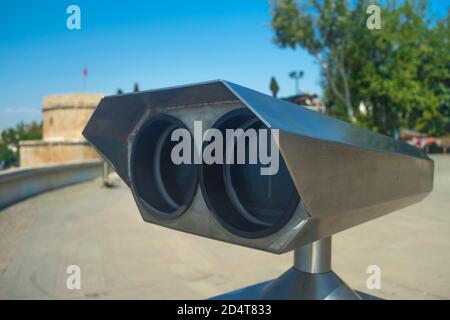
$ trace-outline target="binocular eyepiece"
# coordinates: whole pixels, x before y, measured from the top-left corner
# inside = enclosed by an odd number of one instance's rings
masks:
[[[301,107],[226,81],[209,82],[121,95],[104,97],[82,133],[111,165],[130,188],[143,219],[148,222],[214,239],[276,253],[283,253],[420,201],[433,189],[433,163],[426,154],[412,146]]]

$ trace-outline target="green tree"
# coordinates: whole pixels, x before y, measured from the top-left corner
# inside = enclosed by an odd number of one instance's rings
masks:
[[[301,47],[307,50],[310,54],[314,56],[321,66],[326,79],[326,84],[331,90],[336,98],[340,100],[344,104],[347,109],[347,113],[350,119],[354,119],[354,115],[348,80],[348,73],[345,67],[345,57],[344,53],[348,40],[348,29],[351,28],[351,16],[345,0],[331,1],[332,0],[316,1],[304,1],[298,4],[295,0],[283,0],[276,1],[273,9],[272,26],[275,33],[275,43],[282,47],[289,47],[293,49]],[[338,78],[341,80],[342,88],[337,85]],[[359,9],[355,8],[355,12]]]
[[[1,132],[1,142],[2,142],[8,145],[12,144],[18,147],[19,141],[28,140],[38,140],[42,139],[42,121],[40,124],[34,121],[26,125],[23,121],[17,124],[15,128],[10,128],[5,130]]]
[[[124,94],[123,93],[122,89],[118,88],[116,92],[117,96],[118,95]]]
[[[402,126],[433,134],[445,135],[448,130],[448,76],[450,67],[448,42],[448,17],[435,23],[427,19],[427,1],[389,1],[380,3],[381,13],[381,29],[369,30],[366,25],[369,15],[366,11],[372,1],[356,0],[351,5],[345,0],[302,1],[298,3],[293,0],[281,0],[276,2],[273,8],[272,27],[275,33],[275,43],[282,47],[303,48],[316,58],[321,67],[324,95],[329,113],[349,121],[355,122],[379,132],[394,135]]]
[[[438,136],[450,135],[450,31],[449,27],[450,21],[450,12],[448,12],[447,17],[437,23],[435,27],[427,32],[426,39],[420,48],[422,62],[419,66],[419,76],[421,80],[421,85],[425,86],[432,94],[435,99],[433,105],[422,105],[415,109],[410,117],[410,121],[415,124],[416,130]]]
[[[134,82],[133,92],[139,92],[140,90],[139,91],[139,86],[137,82],[135,84]]]
[[[0,163],[4,162],[6,162],[5,165],[8,166],[16,161],[16,157],[13,152],[6,144],[2,143],[0,143]],[[0,164],[0,169],[2,169],[2,165]]]
[[[5,130],[1,132],[0,139],[0,161],[6,161],[11,162],[19,158],[19,142],[26,140],[38,140],[42,139],[42,121],[40,124],[34,121],[26,125],[23,121],[17,124],[15,128],[10,128]]]
[[[272,75],[270,82],[270,88],[273,97],[277,97],[278,92],[279,90],[279,86],[277,82],[275,77],[273,76]]]

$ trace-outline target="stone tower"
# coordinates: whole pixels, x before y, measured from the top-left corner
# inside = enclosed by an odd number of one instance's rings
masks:
[[[70,93],[44,97],[43,102],[43,140],[27,141],[20,142],[20,167],[27,167],[46,164],[54,164],[99,159],[98,154],[82,136],[82,131],[92,113],[103,95],[90,93]]]

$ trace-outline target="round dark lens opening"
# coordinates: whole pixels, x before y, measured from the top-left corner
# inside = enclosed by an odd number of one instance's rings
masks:
[[[165,115],[160,115],[151,118],[143,126],[137,134],[133,149],[132,162],[132,175],[134,188],[137,194],[144,202],[152,214],[162,218],[173,218],[183,213],[192,200],[196,189],[197,181],[197,168],[192,162],[189,164],[175,164],[171,156],[174,146],[180,142],[171,140],[171,135],[175,129],[188,129],[182,122],[173,117]],[[191,140],[191,155],[193,155],[193,143],[192,138],[189,133]]]
[[[248,129],[252,129],[259,135],[257,139],[258,143],[251,142],[251,139],[245,138],[245,164],[238,164],[237,157],[237,143],[234,144],[234,164],[229,163],[230,152],[227,156],[224,142],[224,164],[203,164],[201,171],[201,186],[206,202],[223,226],[231,232],[240,236],[250,238],[262,237],[274,233],[286,224],[297,208],[300,198],[281,154],[278,158],[278,171],[272,175],[261,175],[261,168],[269,165],[261,163],[259,155],[259,140],[264,132],[259,129],[265,129],[267,151],[266,155],[270,157],[271,143],[270,132],[264,124],[252,113],[246,109],[239,109],[226,114],[217,121],[213,127],[219,129],[226,136],[226,129],[241,129],[249,133]],[[250,161],[250,152],[256,152],[257,158],[256,164]]]

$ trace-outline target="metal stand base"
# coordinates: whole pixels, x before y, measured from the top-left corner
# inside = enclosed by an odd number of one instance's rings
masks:
[[[300,271],[294,268],[291,268],[279,277],[271,282],[261,290],[261,294],[259,299],[268,300],[360,300],[360,296],[349,287],[332,271],[324,273],[308,273]]]
[[[224,300],[232,299],[267,300],[361,300],[360,295],[354,291],[341,279],[331,270],[331,237],[329,237],[304,246],[299,248],[294,251],[294,266],[277,278],[271,281],[267,281],[212,298]]]

